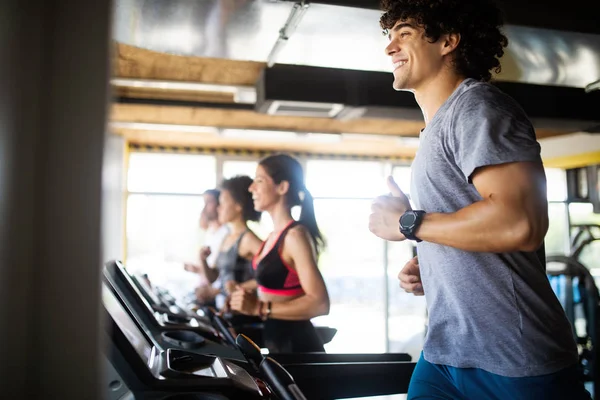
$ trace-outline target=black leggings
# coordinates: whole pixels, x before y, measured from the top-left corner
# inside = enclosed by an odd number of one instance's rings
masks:
[[[323,344],[315,328],[309,320],[299,321],[292,321],[273,319],[269,319],[264,322],[263,338],[265,347],[272,353],[296,353],[319,352],[325,352]]]

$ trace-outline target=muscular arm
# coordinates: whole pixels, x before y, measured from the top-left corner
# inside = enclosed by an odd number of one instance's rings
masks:
[[[298,227],[289,231],[284,240],[283,257],[286,261],[291,260],[291,264],[295,267],[298,274],[300,282],[305,294],[291,301],[272,303],[271,317],[284,320],[304,320],[308,319],[329,313],[330,303],[328,293],[323,278],[316,265],[316,252],[309,235],[303,227]]]
[[[516,162],[479,168],[472,174],[472,182],[483,199],[454,213],[427,213],[416,234],[422,240],[474,252],[493,252],[536,251],[541,244],[548,229],[548,222],[545,175],[541,164],[530,162]]]

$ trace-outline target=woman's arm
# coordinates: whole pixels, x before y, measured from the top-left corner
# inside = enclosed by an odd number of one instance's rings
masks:
[[[242,283],[237,282],[234,280],[230,280],[225,283],[225,290],[226,294],[232,294],[233,292],[239,288],[247,290],[256,290],[258,287],[257,281],[255,279],[251,279]]]
[[[251,290],[255,290],[258,288],[258,284],[256,280],[254,279],[250,279],[252,280],[249,280],[239,284],[240,287],[244,289]]]
[[[263,243],[263,241],[259,238],[250,230],[242,237],[238,250],[238,254],[242,257],[248,260],[252,260],[254,256],[260,249]]]

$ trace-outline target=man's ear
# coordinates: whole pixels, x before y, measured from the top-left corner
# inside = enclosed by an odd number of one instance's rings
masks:
[[[442,46],[441,50],[443,56],[449,54],[457,48],[460,42],[461,37],[459,33],[449,33],[451,34],[446,34],[441,37],[441,42]]]
[[[284,180],[277,185],[277,190],[278,194],[283,196],[284,195],[288,192],[290,186],[288,181]]]

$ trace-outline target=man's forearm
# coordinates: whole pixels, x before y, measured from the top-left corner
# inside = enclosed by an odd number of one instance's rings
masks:
[[[219,272],[217,268],[210,268],[207,263],[206,260],[201,260],[201,264],[200,269],[201,273],[212,283],[213,282],[218,278]]]
[[[547,215],[539,214],[547,210],[536,211],[535,215],[488,200],[482,200],[453,213],[427,213],[416,233],[421,240],[473,252],[491,252],[534,251],[539,247],[547,229]]]

